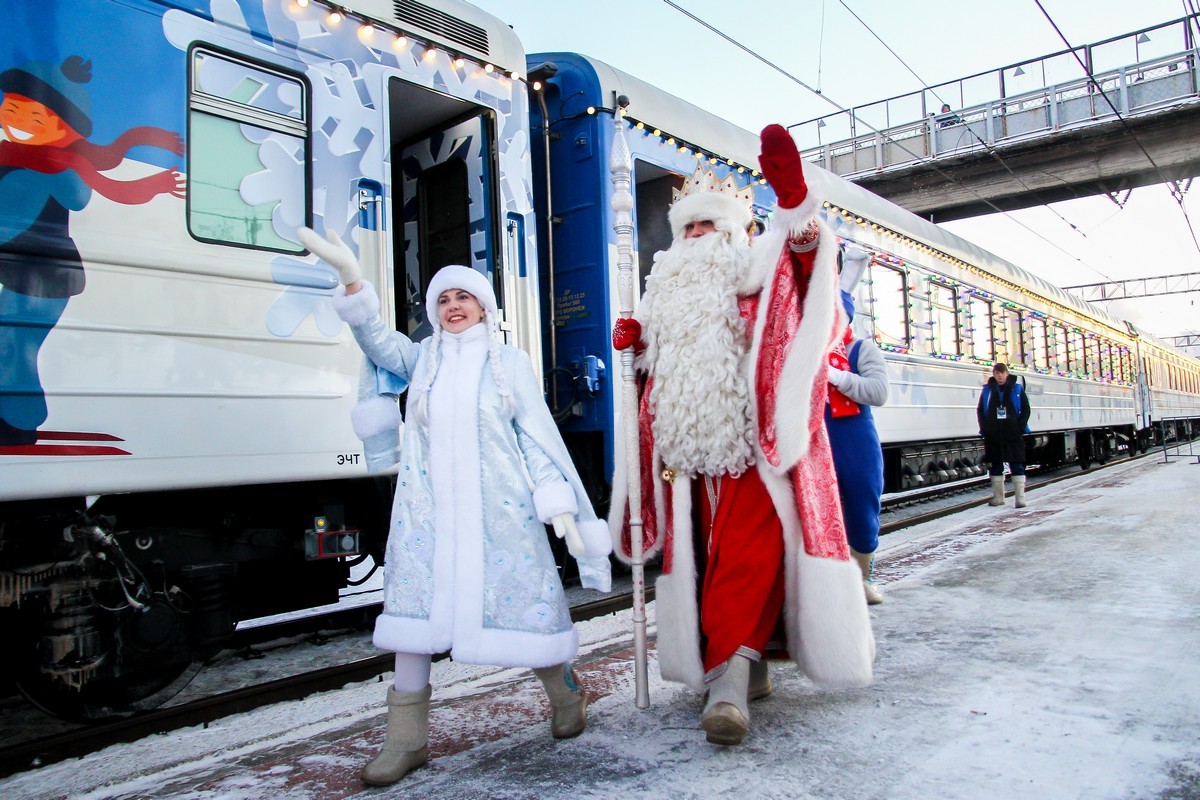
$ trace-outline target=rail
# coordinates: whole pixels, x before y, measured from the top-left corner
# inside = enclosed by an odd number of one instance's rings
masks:
[[[1195,453],[1194,446],[1196,438],[1194,426],[1195,422],[1194,414],[1185,416],[1171,416],[1159,418],[1157,421],[1161,427],[1162,435],[1161,447],[1164,464],[1170,462],[1170,450],[1176,450],[1175,457],[1195,458],[1194,464],[1200,464],[1200,453]],[[1181,440],[1180,431],[1180,423],[1184,423],[1184,429],[1183,434],[1187,442]],[[1188,450],[1186,455],[1179,452],[1186,443]],[[1171,436],[1167,437],[1167,423],[1170,423]],[[1168,441],[1174,442],[1168,447]]]

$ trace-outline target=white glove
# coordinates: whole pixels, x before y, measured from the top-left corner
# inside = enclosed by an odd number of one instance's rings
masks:
[[[335,269],[342,284],[348,287],[360,281],[362,277],[361,267],[354,253],[332,229],[327,232],[327,241],[310,228],[300,227],[297,231],[298,237],[304,246]]]
[[[828,367],[828,382],[840,390],[845,388],[847,381],[848,372],[832,366]]]
[[[843,263],[841,273],[839,277],[839,288],[853,295],[855,289],[865,272],[869,262],[870,254],[855,244],[846,249],[843,255]]]
[[[550,521],[556,536],[561,539],[565,539],[568,551],[573,557],[580,558],[586,553],[586,547],[579,533],[572,513],[564,512],[553,516]]]

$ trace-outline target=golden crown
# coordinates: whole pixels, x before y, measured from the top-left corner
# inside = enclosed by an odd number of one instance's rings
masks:
[[[715,192],[733,198],[750,209],[754,198],[752,184],[745,187],[739,187],[732,173],[728,175],[722,180],[717,178],[714,170],[697,165],[696,169],[691,177],[687,178],[684,183],[682,189],[672,189],[672,202],[674,203],[687,196],[700,193]]]

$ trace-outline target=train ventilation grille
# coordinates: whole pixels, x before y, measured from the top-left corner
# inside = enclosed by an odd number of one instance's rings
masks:
[[[487,31],[483,28],[453,17],[416,0],[394,0],[393,4],[396,20],[402,27],[406,24],[414,26],[454,42],[482,53],[489,53],[489,43]]]

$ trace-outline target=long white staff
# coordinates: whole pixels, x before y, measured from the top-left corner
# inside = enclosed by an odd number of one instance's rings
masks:
[[[621,351],[622,375],[621,411],[623,420],[629,512],[630,517],[635,665],[635,701],[638,708],[649,708],[647,637],[641,506],[640,450],[638,434],[638,405],[633,346]],[[625,135],[624,110],[629,100],[623,95],[618,97],[614,117],[615,131],[610,160],[610,168],[613,191],[611,204],[615,213],[614,228],[616,234],[619,314],[624,318],[632,317],[635,281],[632,258],[633,198],[631,190],[632,161]]]

